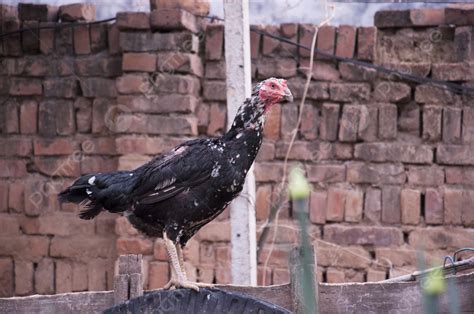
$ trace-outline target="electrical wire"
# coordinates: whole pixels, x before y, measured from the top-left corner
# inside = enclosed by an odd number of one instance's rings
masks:
[[[108,18],[110,19],[99,20],[99,21],[87,22],[83,22],[61,23],[56,23],[53,25],[45,25],[34,27],[29,28],[29,27],[16,30],[0,34],[0,38],[1,38],[14,35],[23,33],[29,31],[36,31],[46,29],[54,29],[69,28],[78,26],[82,26],[100,24],[110,22],[116,20],[116,18]]]

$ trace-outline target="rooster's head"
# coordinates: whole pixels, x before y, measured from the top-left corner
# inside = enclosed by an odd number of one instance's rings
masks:
[[[285,102],[293,102],[293,96],[287,85],[287,81],[284,79],[273,78],[273,77],[260,82],[254,89],[254,94],[258,97],[260,101],[265,107],[265,112],[269,109],[274,105],[278,103]]]

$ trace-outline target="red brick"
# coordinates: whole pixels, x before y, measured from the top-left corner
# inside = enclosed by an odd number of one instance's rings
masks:
[[[208,126],[207,133],[207,134],[212,135],[222,134],[225,132],[226,120],[226,107],[219,104],[215,103],[210,106],[210,122]]]
[[[256,160],[259,161],[269,161],[274,159],[275,155],[275,147],[274,143],[264,141],[261,146]]]
[[[48,255],[49,241],[47,237],[33,236],[2,236],[0,239],[0,249],[4,255],[10,255],[14,257],[20,257],[21,259],[28,260],[38,261],[42,257]]]
[[[327,203],[326,220],[329,221],[342,221],[344,217],[344,212],[347,192],[348,191],[340,188],[335,188],[331,187],[328,191]]]
[[[166,53],[159,53],[158,58],[156,65],[156,69],[161,72],[170,73],[175,73],[192,74],[202,78],[203,74],[203,67],[202,62],[199,56],[195,54],[174,52],[170,52]]]
[[[277,140],[279,139],[280,135],[281,110],[281,106],[275,106],[267,113],[266,117],[266,121],[264,129],[264,136],[266,139]]]
[[[9,36],[9,40],[5,41],[4,45],[5,53],[10,56],[18,56],[22,55],[21,42],[21,35],[19,34],[17,35],[13,35]],[[7,19],[2,22],[3,26],[3,32],[11,32],[16,31],[20,29],[20,22],[18,19],[14,18],[9,18],[11,19]]]
[[[460,143],[461,139],[461,130],[462,108],[457,108],[447,107],[443,109],[443,123],[442,134],[443,142],[448,143]]]
[[[433,152],[431,147],[426,145],[418,145],[399,143],[363,143],[361,144],[356,144],[355,149],[355,157],[364,160],[368,161],[385,162],[389,161],[398,162],[416,163],[423,164],[425,163],[430,164],[433,160]]]
[[[395,139],[397,136],[397,120],[398,114],[396,105],[387,104],[379,107],[379,132],[378,132],[380,139],[390,140],[391,139]]]
[[[335,64],[329,62],[316,60],[313,64],[313,70],[312,76],[313,80],[324,81],[331,81],[329,82],[339,81],[340,74],[335,65]],[[309,69],[309,59],[300,59],[298,71],[302,73],[306,76]]]
[[[339,140],[342,142],[354,142],[357,140],[357,136],[359,127],[360,114],[361,114],[359,105],[344,105],[339,128]]]
[[[428,85],[417,85],[415,92],[415,101],[420,103],[435,104],[451,104],[454,102],[455,98],[453,93],[447,89],[445,89]]]
[[[325,26],[320,27],[318,31],[317,39],[316,43],[316,47],[323,52],[332,55],[334,55],[336,43],[336,28],[333,26],[323,25]],[[321,55],[317,55],[318,58],[323,59],[327,59]]]
[[[0,119],[0,126],[1,126],[3,130],[1,131],[4,133],[19,133],[20,130],[19,125],[19,120],[17,102],[15,101],[10,101],[6,100],[5,106],[2,111],[0,111],[4,115],[2,121]]]
[[[33,53],[38,53],[40,44],[39,41],[39,33],[38,29],[39,23],[38,21],[27,21],[23,22],[22,28],[29,30],[25,32],[23,32],[22,37],[22,47],[24,52]]]
[[[362,66],[345,62],[339,62],[339,71],[343,79],[351,81],[368,81],[375,80],[377,74],[376,70]]]
[[[330,90],[331,100],[336,101],[350,102],[359,100],[362,101],[370,99],[370,85],[363,83],[331,83],[329,88]]]
[[[35,155],[69,155],[74,152],[75,146],[71,141],[67,139],[63,139],[59,138],[60,139],[34,139],[34,149]]]
[[[309,105],[303,106],[303,114],[300,126],[300,132],[303,137],[308,140],[314,140],[317,138],[318,130],[320,124],[318,110],[315,106]],[[267,122],[268,120],[268,114],[267,116]]]
[[[22,212],[24,208],[24,187],[23,183],[19,182],[14,182],[16,183],[10,183],[9,185],[8,198],[8,208],[12,210],[14,211],[12,212]]]
[[[113,98],[117,96],[117,90],[115,84],[115,80],[102,78],[87,78],[80,80],[81,89],[83,93],[83,96],[92,98],[93,97],[109,97]]]
[[[134,71],[153,72],[155,71],[157,59],[157,55],[152,53],[123,53],[122,70],[125,71]]]
[[[205,78],[210,79],[225,79],[226,75],[226,72],[225,63],[221,61],[216,62],[212,61],[207,61],[205,67]]]
[[[263,39],[262,48],[262,54],[266,56],[270,56],[279,51],[280,45],[280,41],[277,40],[264,35]],[[262,30],[268,33],[277,36],[281,36],[280,32],[280,28],[276,25],[268,25]]]
[[[322,115],[320,132],[320,136],[322,140],[335,141],[337,138],[338,122],[339,118],[340,106],[337,104],[324,103],[322,107]]]
[[[458,247],[462,247],[468,243],[471,243],[474,235],[472,229],[454,228],[447,229],[443,227],[432,227],[430,228],[419,228],[414,230],[410,233],[409,240],[410,246],[419,248],[425,250],[442,249],[446,248],[450,249],[454,249]]]
[[[403,233],[399,228],[391,227],[367,226],[346,226],[332,224],[324,226],[324,240],[342,245],[364,245],[387,246],[401,245],[403,242]]]
[[[116,24],[119,30],[123,31],[124,30],[150,30],[150,14],[147,12],[118,12],[116,16]]]
[[[327,193],[324,191],[311,191],[310,204],[309,218],[312,223],[320,224],[324,224],[326,220],[327,202]]]
[[[451,189],[445,189],[444,194],[444,220],[445,224],[453,224],[458,225],[462,223],[461,217],[462,213],[462,209],[464,205],[463,194],[463,190]]]
[[[351,58],[354,56],[356,40],[356,27],[349,25],[339,25],[337,32],[336,49],[335,53],[337,57]]]
[[[88,133],[92,130],[91,129],[92,109],[90,100],[89,100],[85,98],[77,98],[74,104],[74,106],[76,113],[76,121],[77,131],[83,133]]]
[[[170,275],[169,266],[167,262],[150,262],[149,266],[148,283],[148,289],[156,289],[163,288],[166,283],[168,282]]]
[[[474,148],[470,146],[452,145],[439,145],[436,152],[436,160],[438,164],[463,165],[474,165]]]
[[[68,54],[68,55],[73,53],[74,42],[73,41],[73,29],[71,28],[60,28],[55,30],[54,37],[54,52],[58,54],[63,55]]]
[[[43,81],[44,93],[44,97],[65,98],[75,98],[77,94],[77,83],[76,78],[63,78],[57,79],[56,77],[52,79],[46,79]]]
[[[122,62],[121,58],[115,57],[107,57],[104,55],[95,55],[87,57],[76,59],[75,62],[75,74],[82,76],[95,76],[112,77],[116,77],[122,74]]]
[[[7,212],[8,210],[8,196],[9,192],[8,187],[8,183],[6,182],[0,182],[0,212]]]
[[[374,95],[376,100],[384,102],[405,102],[411,100],[411,90],[410,86],[404,83],[394,82],[382,82],[375,85]]]
[[[15,96],[27,96],[40,95],[42,94],[42,90],[41,81],[39,80],[34,79],[18,78],[11,78],[11,82],[9,94]]]
[[[474,185],[474,169],[465,167],[447,167],[446,169],[445,167],[446,175],[446,183],[449,184],[457,184],[470,185]]]
[[[224,25],[216,24],[207,25],[206,32],[205,48],[206,54],[206,60],[219,60],[223,57],[224,43]]]
[[[374,25],[379,28],[405,27],[410,27],[413,25],[410,18],[410,10],[380,10],[375,13],[374,18]]]
[[[107,30],[108,49],[110,54],[113,55],[118,54],[120,51],[120,32],[118,28],[116,23],[112,24],[109,24]]]
[[[33,287],[33,275],[34,271],[32,262],[21,260],[15,260],[15,295],[29,295],[34,292]]]
[[[474,122],[474,109],[473,109],[469,107],[468,107],[463,108],[462,122],[463,120],[462,129],[462,137],[463,143],[473,143],[474,141],[474,126],[472,125]]]
[[[264,220],[268,219],[271,207],[271,202],[272,190],[271,185],[262,185],[257,188],[256,193],[256,201],[255,205],[256,209],[256,219],[259,220]]]
[[[34,274],[35,290],[38,294],[52,294],[55,292],[54,281],[54,265],[53,260],[48,258],[44,258],[39,262]]]
[[[120,46],[123,51],[145,52],[148,51],[174,51],[178,50],[182,52],[199,52],[199,40],[197,36],[189,32],[158,33],[128,32],[122,32],[120,35]]]
[[[445,14],[446,24],[463,25],[472,25],[472,21],[474,20],[474,6],[467,4],[459,4],[457,5],[451,5],[445,8]]]
[[[382,222],[391,224],[400,223],[401,217],[401,202],[400,198],[401,188],[397,186],[382,186],[382,213],[381,218]]]
[[[17,156],[22,157],[28,157],[32,152],[32,145],[30,139],[24,138],[7,138],[3,139],[0,139],[0,156],[8,156],[13,157]]]
[[[315,26],[310,24],[300,24],[299,27],[299,44],[307,47],[311,47],[314,34],[315,30]],[[309,57],[310,55],[310,51],[306,49],[300,47],[299,49],[299,53],[301,57]]]
[[[361,60],[373,61],[375,57],[375,53],[377,34],[377,27],[358,27],[357,44],[357,58]]]
[[[257,62],[257,66],[258,78],[265,79],[269,77],[280,77],[287,78],[291,77],[296,76],[297,64],[294,59],[286,58],[279,58],[278,60],[273,58],[260,58]]]
[[[298,111],[298,107],[294,104],[288,104],[281,107],[280,134],[281,138],[285,140],[289,140],[292,136],[293,133],[292,133],[295,128],[297,123]]]
[[[441,193],[435,189],[430,188],[426,189],[425,196],[425,222],[428,224],[443,224],[443,199]]]
[[[405,182],[406,177],[404,169],[401,165],[395,164],[373,164],[367,165],[363,163],[356,162],[352,162],[347,165],[347,181],[354,183],[396,184],[401,184]]]
[[[438,186],[443,185],[444,181],[444,172],[442,168],[436,167],[410,167],[408,174],[408,182],[415,185]]]
[[[255,169],[254,171],[257,183],[258,182],[280,182],[281,178],[283,174],[283,166],[281,163],[269,162],[261,162],[255,164]]]
[[[205,0],[177,0],[179,1],[171,0],[150,0],[150,6],[151,10],[174,9],[182,9],[190,12],[195,15],[209,15],[210,5],[209,1]]]
[[[226,99],[226,85],[225,81],[204,81],[203,84],[203,96],[205,100],[225,101]]]
[[[91,53],[90,37],[89,32],[89,26],[87,25],[83,25],[79,26],[74,27],[74,45],[75,53],[78,54],[87,54]]]
[[[401,220],[402,224],[416,225],[420,222],[421,204],[421,195],[420,191],[416,190],[408,189],[403,189],[400,196],[401,200],[400,202],[401,206]]]
[[[51,100],[42,101],[39,106],[38,123],[38,130],[40,134],[48,136],[61,135],[69,135],[74,133],[74,110],[72,101],[58,100]]]
[[[20,130],[22,134],[35,134],[37,130],[37,120],[38,106],[35,101],[24,101],[20,106]]]
[[[445,8],[415,8],[410,10],[410,19],[411,23],[415,26],[436,26],[446,24],[445,15]]]
[[[375,223],[380,222],[381,214],[381,190],[369,187],[365,192],[364,209],[364,219],[370,222]]]
[[[170,93],[185,94],[198,95],[200,90],[200,80],[194,76],[188,75],[175,75],[162,73],[155,78],[154,84],[156,92]]]
[[[40,53],[45,54],[49,54],[53,52],[54,48],[54,29],[41,29],[39,32]],[[54,24],[50,22],[46,22],[44,23],[40,23],[40,27],[48,26],[52,26]]]
[[[14,276],[13,263],[11,259],[12,258],[0,258],[0,297],[10,297],[14,295]]]
[[[323,164],[319,165],[307,165],[307,172],[308,180],[312,182],[341,182],[345,181],[345,165],[340,165]]]
[[[117,254],[152,254],[153,250],[153,245],[152,241],[148,239],[126,238],[119,238],[116,243],[117,249]]]
[[[49,176],[75,177],[80,176],[80,164],[76,161],[71,157],[53,158],[35,158],[34,160],[35,170],[42,174]]]
[[[331,159],[333,156],[332,146],[327,143],[300,141],[295,141],[289,154],[288,159],[292,160],[296,160],[317,161]],[[286,157],[289,146],[289,143],[283,142],[278,142],[276,146],[276,157],[282,159]]]
[[[0,160],[0,176],[1,178],[10,177],[15,177],[19,178],[27,176],[26,163],[24,160]]]
[[[227,221],[224,222],[218,221],[207,224],[197,233],[196,239],[200,241],[219,242],[230,242],[230,223]]]
[[[97,52],[108,49],[107,48],[107,39],[108,25],[106,24],[92,24],[94,25],[90,25],[90,29],[91,47],[92,52]]]
[[[82,3],[63,5],[59,7],[59,18],[63,21],[71,22],[80,21],[94,21],[96,17],[96,8],[94,4]]]
[[[55,285],[56,283],[55,292],[58,293],[63,293],[72,292],[73,274],[71,262],[58,260],[55,266]]]
[[[385,271],[369,269],[367,272],[367,282],[376,282],[381,281],[387,279],[386,277],[386,273]]]
[[[256,59],[259,57],[260,45],[260,44],[262,40],[262,35],[252,31],[250,33],[250,43],[251,55],[251,59]],[[258,27],[256,26],[252,26],[252,28],[254,27],[258,29]]]
[[[174,30],[188,30],[197,34],[198,30],[198,26],[196,22],[196,17],[192,14],[187,11],[179,9],[163,9],[161,10],[152,11],[150,17],[150,22],[152,30],[163,30],[167,31]]]
[[[473,53],[472,48],[472,27],[470,26],[455,27],[454,42],[456,57],[456,61],[460,62],[469,61]],[[462,66],[458,66],[457,72],[469,74],[469,70]],[[450,74],[445,72],[443,73],[448,75]]]
[[[116,85],[117,91],[122,94],[144,93],[150,90],[150,80],[147,74],[125,74],[117,78]]]
[[[429,141],[436,141],[440,140],[441,136],[441,128],[442,108],[434,106],[423,106],[423,130],[422,139]]]
[[[153,96],[119,96],[116,101],[120,105],[126,106],[130,111],[135,112],[164,113],[170,113],[174,112],[181,113],[190,113],[194,112],[198,101],[194,96],[181,95],[169,94],[171,95]]]
[[[352,222],[359,222],[362,218],[362,214],[363,208],[364,196],[363,192],[358,190],[348,190],[346,194],[345,207],[345,221]]]
[[[76,237],[53,237],[51,241],[49,254],[51,257],[82,258],[108,258],[114,254],[114,239],[108,239],[101,237],[93,236],[89,236],[87,242],[83,241],[83,239]]]
[[[273,274],[272,281],[274,285],[279,285],[286,284],[290,282],[290,274],[288,269],[280,268],[274,268],[273,270]]]
[[[44,4],[18,3],[18,13],[20,20],[25,21],[56,21],[58,16],[58,7]]]
[[[469,63],[461,62],[459,63],[441,63],[432,65],[432,77],[439,80],[450,81],[466,81],[474,79],[474,72],[471,67]]]
[[[366,142],[371,142],[377,140],[378,126],[378,110],[376,107],[372,107],[359,105],[360,109],[360,117],[358,125],[358,138],[359,138]]]
[[[328,268],[326,272],[327,283],[342,283],[346,282],[344,272],[340,270],[333,268]]]

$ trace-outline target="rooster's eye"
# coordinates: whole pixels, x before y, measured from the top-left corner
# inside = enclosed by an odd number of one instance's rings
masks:
[[[275,88],[275,84],[273,82],[271,85],[272,90],[273,89]]]

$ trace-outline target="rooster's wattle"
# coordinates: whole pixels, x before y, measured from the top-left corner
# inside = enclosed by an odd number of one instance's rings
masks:
[[[251,96],[240,107],[229,131],[221,137],[213,138],[202,138],[182,143],[168,153],[156,157],[151,161],[132,171],[121,171],[91,174],[80,177],[69,187],[59,194],[59,201],[64,202],[80,203],[85,208],[80,214],[81,219],[92,219],[103,210],[116,213],[122,211],[136,229],[151,237],[163,237],[172,265],[173,278],[167,286],[197,288],[204,285],[187,281],[182,265],[183,261],[181,249],[186,243],[199,229],[219,215],[226,207],[242,190],[246,175],[254,160],[261,145],[266,112],[275,104],[285,101],[292,101],[293,97],[284,79],[271,78],[257,84]]]

